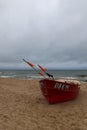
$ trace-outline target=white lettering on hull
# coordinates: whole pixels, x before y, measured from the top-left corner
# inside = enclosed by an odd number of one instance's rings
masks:
[[[65,89],[69,89],[69,85],[64,84],[60,83],[56,83],[54,86],[54,88],[65,90]]]

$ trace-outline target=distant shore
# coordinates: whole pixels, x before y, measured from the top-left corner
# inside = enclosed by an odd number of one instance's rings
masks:
[[[80,91],[78,97],[74,100],[62,103],[56,104],[51,105],[47,103],[47,102],[43,96],[40,89],[39,80],[30,80],[11,78],[0,78],[0,130],[87,130],[87,83],[85,82],[81,82],[81,86]]]

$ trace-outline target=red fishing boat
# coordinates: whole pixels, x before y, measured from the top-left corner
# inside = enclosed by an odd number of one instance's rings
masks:
[[[42,66],[38,65],[41,70],[42,71],[37,70],[34,64],[25,60],[26,59],[23,59],[24,61],[25,62],[29,65],[39,74],[45,78],[39,81],[40,83],[42,93],[49,103],[53,104],[54,103],[62,102],[74,99],[77,97],[80,89],[80,82],[75,80],[63,79],[57,79],[59,80],[54,79],[53,75],[48,73],[45,67],[44,69]],[[50,78],[47,78],[44,74],[45,73],[48,77]],[[45,72],[43,73],[41,72]]]
[[[52,104],[55,103],[62,102],[74,99],[78,96],[79,91],[80,87],[80,85],[79,81],[64,80],[60,80],[46,79],[42,79],[41,81],[40,79],[41,90],[44,96],[47,100],[48,102]]]

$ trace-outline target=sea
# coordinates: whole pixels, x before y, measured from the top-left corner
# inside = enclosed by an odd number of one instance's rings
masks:
[[[44,78],[35,71],[33,70],[0,70],[0,77],[3,78],[13,78],[26,79],[30,80],[32,79],[36,79],[39,80]],[[82,81],[87,82],[87,70],[48,70],[47,72],[54,76],[55,79],[62,78],[74,79]]]

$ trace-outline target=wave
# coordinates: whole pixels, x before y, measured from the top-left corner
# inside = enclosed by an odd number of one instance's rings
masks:
[[[9,71],[3,70],[5,71],[0,71],[0,77],[3,78],[14,78],[29,79],[42,79],[44,78],[33,71],[29,70],[30,71],[22,70],[15,70],[11,71],[13,70],[7,70]],[[54,71],[50,71],[48,72],[53,74],[55,79],[62,78],[70,79],[83,81],[87,82],[87,71],[69,71],[61,70],[63,71],[56,70]]]
[[[43,78],[40,76],[21,76],[15,75],[11,76],[1,75],[0,78],[12,78],[25,79],[29,79],[27,80],[31,79],[29,80],[33,79],[31,80],[36,79],[37,80],[38,78],[38,80]]]

